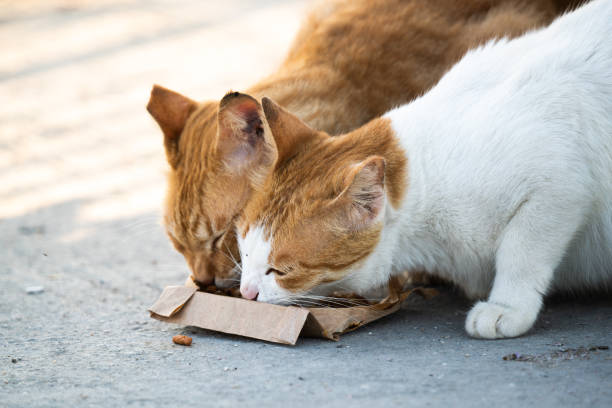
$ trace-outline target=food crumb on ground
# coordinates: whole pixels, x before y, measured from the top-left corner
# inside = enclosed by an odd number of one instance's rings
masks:
[[[192,343],[192,338],[188,336],[182,335],[177,335],[173,336],[172,341],[176,344],[186,346],[190,346]]]

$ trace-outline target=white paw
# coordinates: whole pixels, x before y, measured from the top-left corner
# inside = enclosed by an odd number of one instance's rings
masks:
[[[515,337],[523,334],[531,328],[537,317],[537,311],[535,313],[504,305],[488,302],[478,302],[471,310],[468,314],[465,327],[468,334],[474,337],[488,339]]]

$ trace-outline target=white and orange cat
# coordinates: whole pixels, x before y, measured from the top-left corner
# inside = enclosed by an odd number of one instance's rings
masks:
[[[262,102],[268,125],[277,143],[273,171],[248,203],[238,223],[238,242],[243,261],[241,291],[245,297],[279,304],[310,294],[324,295],[339,289],[363,293],[386,283],[390,277],[406,269],[422,269],[455,282],[470,298],[488,300],[477,302],[467,317],[466,330],[473,337],[496,338],[519,336],[531,328],[541,308],[543,296],[554,291],[610,290],[612,283],[612,0],[597,0],[559,18],[548,27],[516,39],[492,42],[467,54],[430,92],[413,102],[396,109],[350,133],[335,138],[313,130],[266,98]],[[302,146],[301,151],[287,154],[282,147],[289,140]]]
[[[532,28],[545,25],[573,4],[574,0],[391,0],[324,0],[316,7],[299,32],[287,57],[277,71],[248,90],[255,98],[232,92],[220,101],[199,102],[155,85],[147,108],[162,129],[170,169],[164,221],[169,237],[177,250],[183,254],[197,283],[231,286],[239,277],[235,263],[239,261],[234,233],[234,222],[251,194],[248,178],[266,168],[261,155],[266,137],[259,98],[265,95],[273,98],[315,128],[334,134],[350,131],[394,107],[407,102],[427,91],[467,50],[493,38],[505,36],[515,37]]]

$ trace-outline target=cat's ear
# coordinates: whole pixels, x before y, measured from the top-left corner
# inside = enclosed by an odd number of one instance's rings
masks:
[[[237,173],[247,170],[252,172],[274,161],[275,157],[271,146],[272,142],[269,129],[266,122],[261,104],[254,98],[246,94],[231,91],[220,102],[218,114],[218,135],[215,149],[230,170]]]
[[[346,220],[349,228],[357,230],[366,227],[379,218],[385,206],[385,191],[384,187],[385,175],[385,159],[379,156],[372,156],[353,166],[348,172],[344,180],[345,184],[345,189],[340,195],[341,201],[345,207],[343,212],[346,214]]]
[[[157,122],[161,129],[164,135],[164,143],[169,164],[176,169],[179,161],[178,144],[180,136],[190,115],[197,107],[196,102],[178,93],[154,84],[147,107],[147,110]]]
[[[277,152],[278,163],[293,156],[300,145],[317,135],[317,132],[306,124],[296,116],[286,110],[265,96],[262,100],[262,104],[266,119],[272,133]]]

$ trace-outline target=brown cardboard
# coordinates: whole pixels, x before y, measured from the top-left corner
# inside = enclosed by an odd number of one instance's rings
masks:
[[[338,341],[340,334],[354,330],[368,323],[398,311],[402,301],[414,291],[426,297],[432,295],[431,291],[419,288],[401,293],[393,290],[393,284],[390,284],[392,294],[384,300],[374,305],[336,308],[326,307],[306,308],[291,306],[282,306],[219,295],[199,291],[189,279],[185,286],[172,286],[166,287],[159,298],[149,310],[152,318],[166,322],[192,326],[284,344],[295,345],[299,336],[320,337]]]
[[[187,288],[183,286],[170,286],[165,288],[157,302],[149,309],[152,318],[172,323],[192,326],[274,342],[286,344],[295,344],[309,313],[307,309],[296,307],[287,307],[201,292],[194,288]]]

